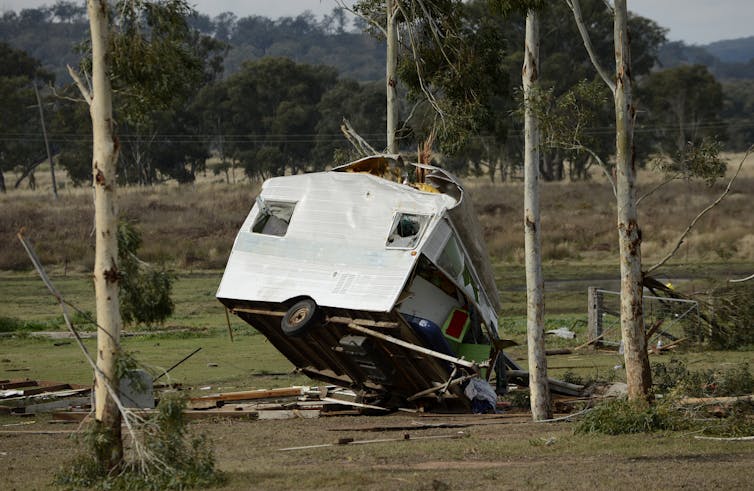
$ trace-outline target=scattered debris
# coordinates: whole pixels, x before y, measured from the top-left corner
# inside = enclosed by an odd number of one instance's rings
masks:
[[[728,441],[754,441],[754,436],[738,437],[722,437],[700,436],[696,435],[695,439],[705,440]]]
[[[183,358],[166,370],[165,370],[153,379],[152,382],[156,381],[186,361],[201,350],[203,347],[199,347]]]
[[[554,335],[561,338],[566,339],[576,339],[576,333],[572,331],[565,327],[561,327],[553,330],[549,330],[544,333]]]
[[[572,354],[573,350],[569,348],[562,348],[558,349],[549,349],[544,352],[548,356],[561,355],[565,355]]]
[[[0,380],[0,413],[15,414],[32,414],[57,410],[69,407],[89,405],[91,388],[83,385],[24,379],[26,380]]]
[[[288,451],[301,450],[330,447],[342,445],[354,445],[378,443],[390,442],[409,441],[443,439],[457,439],[465,437],[469,435],[460,430],[458,433],[449,435],[443,435],[425,436],[413,437],[408,433],[404,434],[402,438],[390,438],[367,440],[354,440],[350,438],[341,438],[336,443],[332,443],[293,447],[279,449],[279,451]]]

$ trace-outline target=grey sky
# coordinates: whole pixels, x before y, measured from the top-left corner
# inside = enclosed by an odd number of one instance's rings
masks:
[[[754,0],[628,0],[629,9],[641,15],[655,20],[662,26],[670,29],[669,38],[673,40],[682,40],[690,44],[704,44],[718,40],[754,36]],[[294,16],[306,10],[310,10],[318,16],[328,13],[336,6],[335,0],[193,0],[198,11],[213,16],[226,11],[234,12],[237,16],[260,15],[273,18],[284,16]],[[56,0],[0,0],[0,11],[12,10],[53,4]]]

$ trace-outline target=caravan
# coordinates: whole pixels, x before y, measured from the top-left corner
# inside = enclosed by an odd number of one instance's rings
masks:
[[[233,313],[258,330],[303,373],[312,378],[354,389],[365,403],[389,407],[410,405],[422,408],[436,404],[471,406],[474,396],[466,390],[471,382],[490,381],[495,371],[499,390],[505,389],[502,343],[498,336],[498,294],[478,223],[469,199],[459,181],[441,168],[419,164],[404,164],[397,156],[379,155],[362,159],[326,172],[277,177],[267,180],[236,238],[216,297]]]

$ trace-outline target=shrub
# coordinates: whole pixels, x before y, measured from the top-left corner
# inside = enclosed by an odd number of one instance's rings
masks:
[[[672,392],[677,396],[706,397],[734,396],[754,393],[754,377],[751,373],[748,363],[742,363],[730,368],[718,369],[709,369],[690,371],[682,360],[672,359],[666,364],[658,363],[652,365],[652,377],[656,389],[660,392]]]
[[[707,435],[727,437],[746,437],[754,435],[754,421],[752,414],[754,407],[751,402],[739,401],[731,407],[728,417],[706,422],[702,428],[702,432]]]
[[[688,427],[688,423],[679,414],[672,410],[668,402],[660,402],[652,404],[645,402],[632,402],[625,399],[613,399],[601,403],[588,413],[576,425],[574,429],[575,433],[600,433],[612,435],[640,433],[683,429]]]
[[[215,468],[214,456],[209,443],[204,436],[189,436],[183,411],[187,400],[176,393],[163,397],[154,416],[136,429],[141,432],[141,443],[149,458],[143,461],[135,455],[129,460],[125,460],[120,469],[109,472],[104,464],[106,457],[102,450],[109,448],[107,444],[108,433],[96,422],[83,438],[84,452],[61,469],[55,476],[55,484],[67,489],[138,490],[184,489],[195,487],[205,487],[223,483],[224,477]]]
[[[8,317],[0,316],[0,332],[38,331],[49,329],[51,328],[47,323],[43,322],[26,321],[13,317]]]
[[[754,281],[741,283],[714,289],[711,293],[709,303],[705,307],[708,324],[704,326],[704,331],[690,333],[693,337],[707,342],[713,347],[719,349],[739,349],[745,346],[754,345]]]
[[[138,259],[136,253],[141,244],[141,238],[137,230],[129,222],[122,222],[118,229],[118,251],[121,275],[120,282],[120,300],[121,316],[126,324],[136,323],[144,324],[157,323],[161,324],[174,312],[174,303],[171,297],[174,278],[170,273],[163,268],[157,268]]]

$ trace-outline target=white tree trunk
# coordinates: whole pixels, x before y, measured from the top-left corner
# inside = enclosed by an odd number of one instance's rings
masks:
[[[644,332],[642,299],[643,287],[641,267],[641,234],[638,223],[635,186],[636,173],[633,147],[634,109],[632,99],[632,83],[630,71],[630,50],[627,24],[628,16],[626,0],[616,0],[614,8],[614,35],[616,70],[616,87],[614,98],[616,121],[616,163],[617,213],[621,274],[621,329],[623,341],[629,400],[645,399],[648,395],[651,387],[651,375]]]
[[[387,52],[386,75],[387,121],[387,152],[394,154],[398,153],[398,146],[395,137],[397,126],[398,115],[397,98],[397,28],[396,19],[397,7],[395,3],[398,0],[386,0],[387,18]]]
[[[92,43],[92,87],[90,109],[93,134],[93,179],[95,195],[95,223],[96,245],[94,271],[97,321],[99,328],[97,338],[97,365],[100,372],[96,374],[95,389],[96,405],[95,418],[101,422],[111,441],[108,459],[110,468],[117,466],[122,461],[121,419],[117,406],[104,385],[108,382],[117,394],[116,360],[119,353],[119,339],[122,323],[119,307],[119,273],[117,263],[118,254],[117,243],[116,166],[118,147],[114,134],[114,125],[112,111],[112,92],[107,70],[107,53],[109,24],[107,2],[103,0],[88,0],[87,5]]]
[[[526,20],[525,56],[522,71],[523,88],[525,101],[525,127],[524,172],[525,184],[524,207],[525,261],[527,291],[527,334],[530,398],[532,416],[535,421],[551,418],[550,395],[547,377],[547,364],[544,339],[544,286],[541,262],[541,247],[539,197],[539,157],[540,135],[538,122],[531,105],[531,98],[536,97],[539,67],[539,21],[537,12],[528,10]]]

